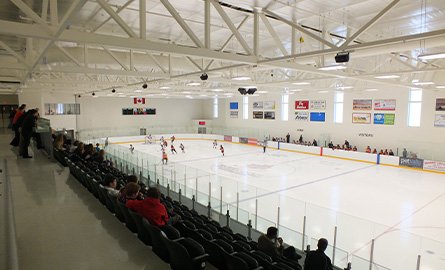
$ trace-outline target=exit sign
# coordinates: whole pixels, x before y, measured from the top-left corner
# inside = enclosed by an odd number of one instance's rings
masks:
[[[204,121],[199,121],[199,125],[202,126],[206,124],[206,122]]]

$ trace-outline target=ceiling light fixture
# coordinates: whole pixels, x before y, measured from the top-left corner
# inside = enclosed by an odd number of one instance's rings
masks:
[[[135,92],[139,93],[143,91],[141,90],[135,90],[134,92]]]
[[[216,92],[222,92],[225,90],[221,89],[211,89],[211,91]]]
[[[333,65],[331,66],[326,66],[318,68],[318,70],[323,71],[341,70],[347,69],[347,66],[343,65]]]
[[[319,93],[328,93],[330,91],[324,90],[320,91],[317,92]]]
[[[170,87],[169,86],[163,86],[158,89],[164,90],[166,89],[170,89]]]
[[[380,75],[382,76],[377,76],[373,78],[380,79],[393,79],[400,78],[400,76],[398,75]]]
[[[445,52],[443,53],[427,54],[423,54],[418,56],[418,59],[425,60],[429,60],[440,59],[445,58]]]
[[[378,89],[372,88],[368,88],[370,89],[366,89],[363,91],[371,92],[378,91]]]
[[[433,82],[414,82],[416,83],[412,83],[417,86],[432,85],[435,83]]]
[[[445,85],[439,85],[441,86],[436,86],[437,89],[445,89]]]
[[[354,87],[350,86],[340,86],[342,87],[337,87],[337,89],[344,90],[348,89],[352,89]]]
[[[240,76],[236,77],[233,77],[232,80],[241,81],[250,80],[251,78],[252,77],[244,76]]]
[[[291,84],[298,85],[310,85],[310,83],[308,82],[295,82]]]
[[[202,85],[198,82],[194,82],[186,84],[188,86],[197,86]]]

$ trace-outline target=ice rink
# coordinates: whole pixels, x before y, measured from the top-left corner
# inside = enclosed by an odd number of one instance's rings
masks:
[[[306,243],[315,248],[316,238],[325,237],[333,244],[335,227],[337,227],[337,246],[335,264],[345,266],[347,261],[352,261],[354,269],[370,269],[365,260],[369,260],[372,241],[374,239],[374,262],[390,269],[415,269],[418,255],[421,255],[421,270],[445,269],[445,215],[441,212],[445,203],[445,175],[414,170],[298,153],[287,151],[267,149],[265,154],[261,147],[235,143],[218,142],[218,148],[214,150],[211,140],[177,140],[174,144],[178,154],[170,154],[170,139],[168,149],[169,165],[161,166],[161,149],[159,143],[145,144],[135,139],[133,156],[143,159],[145,153],[159,158],[156,162],[157,173],[174,178],[179,183],[188,187],[197,187],[201,195],[198,201],[208,202],[209,181],[211,185],[212,207],[226,211],[228,202],[232,217],[236,217],[233,212],[238,200],[239,208],[238,218],[242,221],[253,220],[254,226],[261,230],[279,222],[281,235],[285,240],[301,249],[304,216],[306,216]],[[123,149],[129,147],[129,143],[122,143],[130,137],[110,138],[110,143],[116,143]],[[219,207],[221,186],[223,191],[223,206]],[[225,149],[225,156],[218,150],[221,143]],[[185,145],[185,154],[179,148],[180,142]],[[332,259],[332,248],[327,252]],[[376,266],[372,269],[387,269]],[[278,206],[280,213],[278,222]]]

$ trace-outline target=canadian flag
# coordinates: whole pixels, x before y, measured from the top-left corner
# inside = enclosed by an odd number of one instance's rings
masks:
[[[134,98],[134,104],[145,104],[145,98]]]

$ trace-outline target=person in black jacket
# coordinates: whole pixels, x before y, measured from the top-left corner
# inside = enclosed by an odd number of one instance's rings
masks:
[[[28,154],[28,149],[30,142],[31,138],[33,135],[36,124],[37,111],[33,109],[27,112],[24,116],[23,121],[21,124],[20,141],[20,149],[19,154],[24,158],[31,158],[33,157]]]
[[[306,256],[306,257],[304,265],[304,270],[333,270],[333,269],[330,258],[324,253],[328,245],[328,241],[323,238],[319,239],[319,240],[317,245],[318,249],[314,251],[310,251]]]

